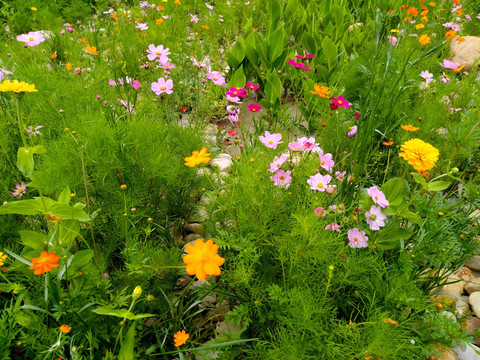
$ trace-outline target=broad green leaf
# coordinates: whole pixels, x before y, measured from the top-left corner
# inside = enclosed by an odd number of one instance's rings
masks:
[[[276,100],[281,98],[282,90],[282,83],[277,72],[272,72],[268,77],[265,86],[264,90],[265,94],[265,99],[271,104],[273,104]]]
[[[260,65],[259,64],[259,56],[255,48],[255,36],[253,32],[249,34],[245,40],[245,54],[249,62],[256,66]]]
[[[423,188],[427,189],[427,184],[425,178],[418,173],[412,173],[412,177],[414,178],[415,182],[416,182],[421,185],[422,185]]]
[[[330,38],[331,37],[325,36],[322,43],[322,47],[326,57],[328,64],[329,69],[330,71],[334,68],[336,64],[337,48],[336,46]]]
[[[67,204],[70,202],[71,198],[71,192],[69,186],[67,185],[62,191],[58,198],[58,202]]]
[[[379,250],[389,250],[394,249],[399,247],[401,240],[408,240],[413,234],[413,232],[399,227],[394,228],[388,228],[378,232],[375,239],[375,244]]]
[[[408,220],[420,226],[422,225],[423,221],[421,217],[417,214],[409,211],[404,211],[406,212],[401,212],[399,215]]]
[[[33,154],[42,154],[46,153],[46,148],[45,150],[44,146],[40,145],[37,145],[32,148],[31,149],[31,150]]]
[[[447,181],[433,181],[435,182],[431,182],[427,183],[427,190],[430,191],[441,191],[447,189],[451,184],[451,182]]]
[[[401,205],[404,201],[405,196],[407,188],[405,183],[403,179],[397,178],[393,178],[388,181],[381,187],[381,191],[383,192],[391,207],[397,207]]]
[[[122,318],[126,318],[130,320],[134,320],[156,316],[153,314],[140,314],[136,315],[130,312],[126,309],[111,309],[104,307],[98,307],[98,308],[91,310],[94,312],[100,315],[114,316],[117,317]]]
[[[62,219],[74,219],[83,222],[87,222],[91,220],[87,213],[86,213],[81,209],[77,207],[73,207],[67,204],[56,202],[48,208],[48,212],[52,213],[58,216],[61,216]]]
[[[121,346],[119,353],[119,360],[129,360],[134,359],[134,355],[135,333],[135,323],[131,324],[129,329]]]
[[[292,17],[295,15],[298,8],[299,7],[298,0],[288,0],[284,11],[284,17],[285,23],[295,22],[297,20],[296,19]]]
[[[308,33],[306,32],[303,33],[301,40],[302,44],[305,46],[309,53],[314,54],[318,53],[317,52],[317,45],[314,37]]]
[[[26,288],[22,284],[14,283],[0,283],[0,291],[3,292],[8,293],[13,292],[11,293],[17,294]]]
[[[44,249],[44,245],[47,241],[45,234],[39,233],[34,231],[26,230],[21,230],[19,231],[20,235],[22,244],[27,247],[34,249],[35,251],[40,252]]]
[[[280,27],[272,33],[268,38],[268,49],[267,54],[269,61],[273,63],[280,56],[284,50],[288,40],[287,36],[283,27]]]
[[[281,14],[282,12],[282,8],[281,4],[279,0],[268,0],[268,9],[270,17],[270,30],[272,30],[272,27],[275,26],[280,23]]]
[[[34,161],[33,157],[34,153],[33,153],[32,149],[28,149],[24,147],[20,147],[18,150],[17,155],[17,166],[24,176],[30,178],[33,172],[34,168]]]
[[[246,82],[246,78],[243,69],[243,65],[237,69],[231,79],[230,78],[229,86],[237,87],[238,88],[242,88],[244,87]]]
[[[238,38],[231,50],[226,54],[228,64],[232,69],[236,69],[239,67],[243,60],[245,56],[245,49],[243,39],[242,37]]]
[[[87,265],[91,262],[92,259],[94,254],[93,250],[79,250],[74,256],[71,265],[72,268],[76,271],[80,270],[83,267]]]
[[[332,9],[331,11],[333,14],[335,20],[336,36],[337,42],[344,33],[344,25],[343,27],[344,19],[344,12],[345,10],[336,4],[335,4]]]

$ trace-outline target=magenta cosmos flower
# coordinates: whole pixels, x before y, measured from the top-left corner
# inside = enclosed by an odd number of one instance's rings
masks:
[[[155,82],[151,83],[151,88],[153,92],[157,95],[164,93],[170,94],[173,93],[173,81],[170,79],[166,80],[163,78],[159,78],[157,82]]]
[[[26,191],[26,186],[24,182],[22,181],[21,180],[21,184],[15,183],[15,189],[9,193],[12,195],[12,196],[18,198],[16,199],[20,199]]]
[[[354,228],[348,232],[349,246],[353,248],[361,248],[368,247],[367,242],[369,238],[366,236],[365,231],[361,231],[357,228]]]
[[[20,35],[17,36],[17,40],[21,42],[25,42],[28,46],[35,46],[46,40],[45,39],[44,36],[39,32],[29,32],[28,34],[24,34]]]
[[[292,179],[291,175],[290,177],[291,171],[284,171],[280,169],[272,176],[269,178],[274,182],[274,186],[285,187],[283,188],[288,189],[292,180]]]
[[[348,100],[344,99],[342,95],[341,95],[337,97],[338,98],[332,97],[332,103],[339,107],[349,108],[351,107]]]
[[[365,215],[367,219],[367,222],[371,230],[372,230],[376,231],[385,226],[385,224],[384,220],[386,219],[386,215],[384,215],[381,211],[381,207],[372,205],[369,211],[366,212]]]
[[[322,217],[326,216],[327,214],[327,213],[324,209],[323,207],[319,207],[314,211],[317,216]]]
[[[314,148],[319,144],[315,142],[315,138],[314,137],[306,138],[308,137],[297,138],[297,143],[300,143],[301,145],[302,150],[314,150]]]
[[[261,107],[257,104],[251,104],[248,106],[248,110],[252,112],[256,112],[260,111]]]
[[[233,87],[230,87],[229,91],[226,92],[225,95],[233,97],[244,97],[247,95],[247,91],[245,89]]]
[[[280,169],[280,168],[286,161],[288,157],[287,154],[283,154],[279,157],[275,157],[273,161],[270,165],[270,167],[268,170],[268,171],[273,173]]]
[[[259,86],[258,85],[253,83],[248,82],[245,84],[245,88],[246,87],[253,90],[259,89]]]
[[[389,206],[389,202],[386,198],[383,192],[378,189],[378,187],[374,186],[370,187],[367,191],[368,195],[371,196],[373,202],[378,205],[382,208]]]
[[[147,58],[151,61],[156,60],[154,59],[159,58],[161,63],[168,62],[169,60],[168,56],[170,53],[169,48],[164,48],[163,45],[155,46],[154,44],[150,44],[147,50],[146,51],[148,54]]]
[[[332,178],[328,175],[322,176],[321,174],[317,174],[312,176],[307,180],[307,184],[311,186],[309,187],[313,190],[324,192]]]
[[[260,141],[266,146],[273,149],[276,149],[279,144],[283,143],[284,142],[280,141],[282,139],[282,135],[279,133],[271,134],[267,131],[265,131],[265,136],[259,136]]]
[[[340,227],[340,225],[335,223],[330,223],[332,224],[328,224],[325,228],[325,230],[330,230],[340,232],[341,225]]]
[[[356,136],[358,127],[355,125],[351,127],[347,133],[347,135],[350,139],[351,138]]]

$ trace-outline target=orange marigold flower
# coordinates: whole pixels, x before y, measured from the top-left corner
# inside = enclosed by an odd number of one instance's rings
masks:
[[[461,36],[458,36],[454,39],[459,42],[464,42],[465,40],[465,38]]]
[[[407,6],[409,5],[402,5],[400,8],[400,10],[402,10],[409,7]]]
[[[202,25],[201,27],[204,29],[208,30],[210,28],[206,25]]]
[[[85,49],[87,52],[93,55],[98,55],[98,51],[97,51],[96,47],[92,47],[89,45],[87,45]]]
[[[414,17],[418,16],[418,11],[416,7],[411,7],[406,11],[409,15],[410,14]]]
[[[181,347],[179,346],[184,345],[189,338],[190,337],[188,333],[185,332],[185,330],[181,330],[174,334],[174,343],[176,347]]]
[[[159,11],[163,11],[165,8],[163,6],[159,5],[157,7],[158,12]]]
[[[162,18],[158,18],[160,19],[156,19],[155,23],[157,24],[155,25],[159,25],[163,23],[164,21],[164,19]]]
[[[401,128],[407,131],[413,132],[419,130],[419,128],[417,127],[412,126],[414,125],[409,124],[407,125],[401,125]]]
[[[405,22],[409,22],[413,20],[409,17],[405,17],[407,18],[404,18],[403,22],[404,21]]]
[[[449,40],[453,40],[455,37],[457,33],[457,31],[451,30],[444,34]]]
[[[431,41],[431,38],[426,34],[424,34],[420,36],[419,39],[418,39],[421,44],[425,46],[426,45]]]
[[[44,273],[49,272],[54,268],[60,267],[58,263],[60,257],[53,252],[47,253],[47,251],[42,251],[39,258],[33,258],[32,261],[33,265],[28,268],[33,269],[35,275],[40,275]]]
[[[87,43],[88,45],[89,41],[83,38],[79,38],[79,41],[82,43]]]
[[[197,239],[192,247],[191,243],[186,245],[186,250],[188,254],[183,257],[183,262],[187,265],[186,270],[187,274],[192,275],[196,275],[199,280],[204,281],[210,275],[220,275],[221,271],[220,266],[224,264],[225,259],[221,257],[217,254],[218,249],[218,245],[214,244],[213,240],[210,239],[205,242],[201,239]]]
[[[383,140],[382,145],[389,146],[393,145],[394,141],[393,143],[393,138],[390,138],[388,142],[384,141]]]
[[[457,7],[459,4],[460,0],[453,0],[454,3]]]
[[[428,17],[424,16],[423,16],[419,19],[423,22],[428,22]]]
[[[203,148],[199,151],[196,150],[192,152],[192,156],[184,158],[185,162],[185,165],[189,167],[194,167],[202,163],[206,164],[210,161],[211,157],[211,153],[208,153],[206,147],[201,147]]]
[[[319,86],[318,83],[315,83],[314,86],[314,91],[310,90],[311,93],[319,96],[323,98],[325,98],[329,99],[331,97],[327,95],[331,92],[328,87],[324,86]]]
[[[428,10],[425,10],[421,12],[422,17],[423,16],[426,16],[428,14]]]
[[[431,169],[435,166],[435,162],[437,161],[439,156],[439,152],[436,148],[429,144],[417,138],[408,141],[401,145],[401,153],[398,155],[406,160],[407,160],[409,164],[413,166],[415,170],[420,171],[426,171]]]
[[[55,53],[53,54],[51,54],[50,57],[52,59],[56,59],[58,55]]]
[[[66,334],[70,332],[72,328],[69,326],[64,324],[60,326],[59,330],[64,334]]]

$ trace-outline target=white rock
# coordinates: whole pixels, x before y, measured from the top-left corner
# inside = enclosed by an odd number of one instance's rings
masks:
[[[472,270],[479,271],[480,271],[480,256],[478,255],[477,255],[472,258],[466,261],[465,266]]]
[[[480,290],[480,278],[476,278],[476,279],[471,280],[465,284],[465,289],[468,294],[471,294],[475,292],[479,292]]]
[[[233,165],[232,157],[230,154],[222,153],[213,158],[210,163],[211,166],[218,166],[220,172],[223,173],[230,173],[232,169],[232,163]]]
[[[468,297],[464,296],[462,296],[462,299],[464,300],[459,300],[455,303],[456,311],[457,316],[460,318],[464,317],[470,310],[470,306],[468,302]]]
[[[474,64],[478,67],[478,61],[480,58],[480,38],[473,36],[465,36],[465,41],[461,42],[455,41],[450,41],[450,49],[452,56],[453,56],[451,60],[456,63],[460,63],[460,64],[465,66],[464,71],[471,71]]]
[[[459,360],[479,360],[480,358],[480,348],[474,345],[469,345],[464,348],[458,347],[454,349],[454,350],[458,356]]]
[[[474,312],[477,317],[480,317],[480,292],[475,292],[469,295],[469,303],[471,306]]]

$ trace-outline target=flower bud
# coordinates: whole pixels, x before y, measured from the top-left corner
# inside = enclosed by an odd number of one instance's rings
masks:
[[[136,286],[134,290],[132,295],[133,299],[137,299],[141,296],[142,290],[143,289],[139,286]]]

